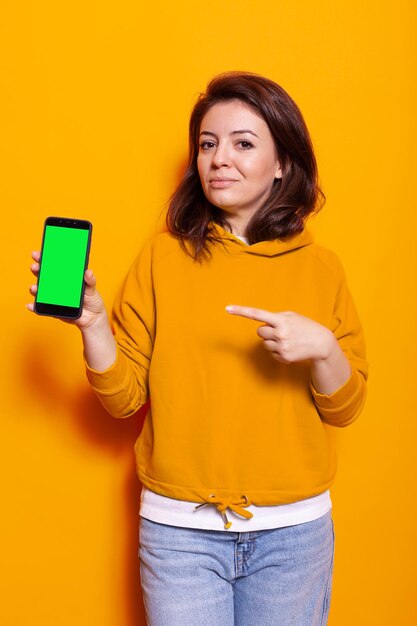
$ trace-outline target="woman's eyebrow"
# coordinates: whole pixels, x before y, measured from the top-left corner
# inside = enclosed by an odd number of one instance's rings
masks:
[[[242,134],[248,133],[256,137],[258,137],[258,135],[252,131],[248,129],[243,129],[241,130],[237,130],[230,133],[231,135]],[[210,131],[201,131],[199,136],[203,135],[207,135],[215,137],[217,136],[216,134]]]
[[[233,135],[238,134],[243,134],[248,133],[256,137],[258,137],[258,135],[252,131],[248,129],[241,129],[243,130],[238,130],[234,131],[231,133],[229,133]]]

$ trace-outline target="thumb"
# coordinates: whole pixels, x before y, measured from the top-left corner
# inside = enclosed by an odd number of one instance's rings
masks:
[[[84,278],[86,285],[92,293],[95,289],[96,285],[96,279],[94,274],[92,270],[91,269],[87,269],[84,274]]]

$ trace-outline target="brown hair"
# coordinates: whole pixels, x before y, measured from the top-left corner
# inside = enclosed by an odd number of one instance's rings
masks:
[[[214,221],[224,227],[230,228],[224,213],[206,199],[200,181],[197,166],[200,127],[203,117],[212,106],[223,101],[239,100],[265,120],[273,137],[282,171],[282,178],[275,181],[270,196],[249,221],[246,232],[250,244],[265,240],[290,237],[303,231],[305,220],[309,214],[320,209],[324,203],[324,196],[319,187],[316,161],[309,133],[299,108],[282,87],[267,78],[249,72],[228,72],[215,77],[208,85],[206,93],[200,95],[191,115],[189,126],[189,158],[187,168],[179,185],[169,201],[166,221],[168,230],[180,239],[184,249],[196,259],[200,259],[210,253],[209,242],[217,240],[209,227],[210,221]],[[191,250],[186,244],[191,243]]]

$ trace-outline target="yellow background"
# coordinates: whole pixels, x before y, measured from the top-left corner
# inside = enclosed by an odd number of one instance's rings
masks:
[[[25,309],[28,297],[30,251],[39,247],[43,220],[48,214],[90,219],[94,224],[91,263],[108,306],[141,244],[163,225],[161,214],[186,159],[188,117],[196,96],[214,74],[235,68],[258,72],[280,82],[301,106],[314,141],[327,205],[311,225],[317,241],[336,250],[343,261],[366,333],[371,371],[367,408],[354,426],[332,433],[339,451],[339,470],[332,494],[336,532],[336,558],[330,626],[417,624],[412,591],[415,587],[416,445],[415,377],[416,373],[416,231],[415,6],[411,1],[278,1],[142,2],[2,0],[0,7],[0,164],[2,280],[1,541],[0,620],[6,626],[137,626],[143,624],[136,553],[139,486],[133,470],[133,444],[139,428],[139,420],[115,421],[101,409],[85,381],[78,330],[54,320],[36,317]]]

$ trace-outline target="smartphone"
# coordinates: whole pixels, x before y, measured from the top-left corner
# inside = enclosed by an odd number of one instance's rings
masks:
[[[63,318],[76,319],[81,316],[83,303],[84,289],[84,273],[87,268],[92,234],[92,225],[89,221],[59,217],[48,217],[45,221],[43,235],[37,293],[36,295],[34,309],[37,314]]]

